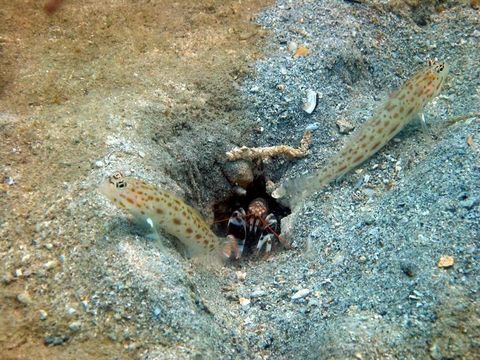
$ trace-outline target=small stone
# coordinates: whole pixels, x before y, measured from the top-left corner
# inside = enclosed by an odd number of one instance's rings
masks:
[[[15,182],[13,178],[9,176],[6,176],[4,179],[4,183],[7,185],[11,186],[15,184]]]
[[[137,349],[141,346],[140,345],[139,343],[132,342],[134,343],[130,343],[126,348],[128,348],[126,349],[132,351]]]
[[[351,123],[344,119],[341,119],[337,120],[336,124],[341,135],[342,134],[348,134],[354,130],[354,126]]]
[[[76,310],[72,307],[69,307],[66,312],[68,316],[72,317],[73,316],[76,314]]]
[[[55,260],[50,260],[52,261],[49,261],[43,265],[44,269],[49,270],[55,267],[57,263]]]
[[[45,321],[47,319],[48,315],[48,314],[45,310],[41,309],[40,311],[39,309],[39,318],[41,321]]]
[[[294,294],[293,294],[291,298],[292,300],[296,300],[302,298],[303,298],[310,294],[311,290],[304,288],[299,290]]]
[[[277,87],[278,90],[282,92],[284,91],[286,87],[285,84],[278,84]]]
[[[441,256],[439,261],[437,265],[440,268],[448,268],[454,265],[454,259],[452,256],[444,255],[442,256]]]
[[[317,130],[320,126],[320,123],[319,122],[316,122],[312,123],[306,126],[305,130],[308,131],[313,131]]]
[[[295,53],[298,47],[298,45],[295,41],[291,41],[290,43],[289,41],[287,48],[289,52],[294,53]]]
[[[74,332],[78,332],[81,328],[81,324],[82,325],[80,321],[76,321],[71,323],[70,323],[68,327],[69,327],[70,331]]]
[[[258,289],[254,291],[250,294],[251,299],[252,298],[256,298],[266,295],[266,291],[260,289]]]
[[[25,291],[26,292],[19,293],[16,297],[19,302],[25,305],[28,305],[32,303],[32,300],[29,294]]]
[[[146,156],[145,152],[141,151],[138,152],[139,157],[144,158]]]
[[[363,255],[361,255],[358,260],[360,262],[358,263],[364,264],[367,260],[367,258]]]
[[[103,161],[99,160],[98,160],[94,162],[94,166],[97,168],[101,168],[105,166],[103,165],[105,165]]]
[[[45,243],[45,248],[49,250],[53,249],[53,245],[51,243],[47,243],[46,245]]]
[[[245,308],[249,306],[251,302],[250,299],[242,297],[240,297],[239,300],[240,305]]]
[[[67,336],[46,336],[44,339],[44,344],[48,346],[55,346],[62,345],[70,338]]]
[[[295,58],[307,56],[308,55],[310,51],[307,47],[303,46],[301,46],[297,48],[294,55]]]
[[[259,87],[258,86],[254,86],[250,88],[250,92],[253,93],[257,93],[259,91]]]
[[[250,162],[243,160],[236,161],[232,161],[228,162],[224,165],[223,171],[229,182],[234,185],[237,185],[243,188],[247,188],[254,180],[254,175],[252,170],[252,166]]]
[[[22,277],[23,273],[21,269],[19,268],[20,269],[16,269],[14,275],[16,275],[14,276],[18,278]]]
[[[237,280],[242,281],[244,281],[246,278],[246,274],[247,276],[246,272],[239,271],[235,271],[237,272],[235,273],[237,278]]]

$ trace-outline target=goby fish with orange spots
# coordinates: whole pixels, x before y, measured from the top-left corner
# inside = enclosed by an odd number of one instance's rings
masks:
[[[205,255],[219,255],[221,251],[220,247],[221,241],[211,230],[197,210],[185,203],[182,199],[167,191],[158,188],[140,179],[124,176],[120,173],[116,173],[108,178],[100,187],[100,191],[117,206],[130,212],[134,217],[144,220],[153,228],[159,227],[179,240],[186,247],[190,256]]]
[[[300,205],[305,197],[322,188],[334,180],[342,176],[372,156],[384,146],[414,118],[416,114],[422,111],[426,104],[438,95],[446,81],[448,73],[448,65],[436,61],[429,60],[426,67],[416,73],[399,89],[391,95],[388,99],[364,125],[356,132],[339,153],[334,156],[323,168],[310,175],[295,178],[287,181],[274,191],[272,196],[294,207]]]

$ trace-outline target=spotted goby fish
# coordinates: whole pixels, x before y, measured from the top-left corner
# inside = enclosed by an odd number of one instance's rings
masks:
[[[388,99],[362,127],[351,137],[346,144],[324,167],[309,175],[302,176],[288,180],[273,192],[272,196],[278,199],[283,203],[295,207],[300,205],[307,196],[319,190],[334,180],[342,176],[372,156],[384,146],[414,118],[416,114],[420,113],[428,102],[438,95],[446,81],[448,73],[448,67],[445,63],[429,60],[427,66],[418,71],[397,90]]]

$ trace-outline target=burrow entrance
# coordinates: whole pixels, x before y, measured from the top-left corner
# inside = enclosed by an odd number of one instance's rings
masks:
[[[213,230],[218,236],[225,237],[228,235],[227,227],[230,218],[235,211],[241,208],[247,212],[247,221],[251,219],[253,215],[248,212],[248,208],[252,201],[259,198],[264,199],[268,208],[267,214],[273,214],[278,222],[278,228],[274,235],[276,236],[272,242],[272,251],[282,248],[281,241],[277,238],[277,234],[281,236],[281,219],[289,215],[291,212],[289,208],[282,205],[268,194],[266,189],[267,179],[263,172],[259,172],[255,177],[251,183],[238,191],[226,199],[218,202],[214,204],[214,223]],[[256,233],[247,231],[245,245],[241,258],[257,253],[256,247],[261,235],[261,230]],[[263,253],[266,248],[262,248]],[[269,232],[269,229],[264,230]]]

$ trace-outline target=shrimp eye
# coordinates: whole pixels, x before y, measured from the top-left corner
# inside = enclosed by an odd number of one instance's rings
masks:
[[[116,186],[116,188],[123,188],[127,187],[127,185],[126,181],[122,180],[120,181],[119,181],[115,184]]]

